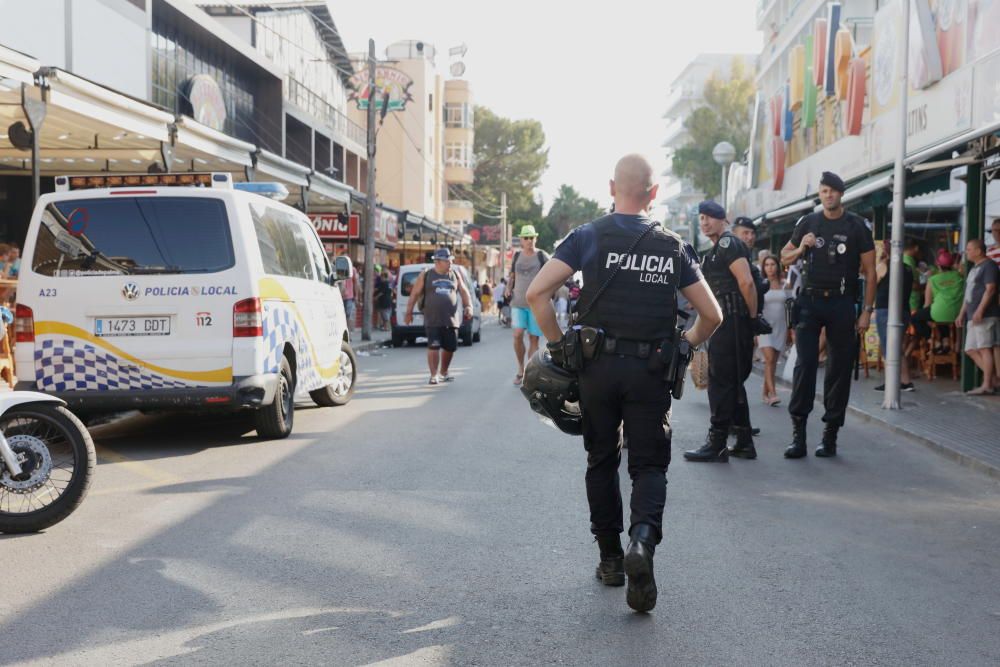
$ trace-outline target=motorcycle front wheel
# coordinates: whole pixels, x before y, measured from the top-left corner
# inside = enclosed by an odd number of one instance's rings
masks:
[[[41,531],[63,520],[80,505],[90,485],[96,463],[96,454],[91,436],[82,423],[66,408],[55,404],[38,403],[16,406],[0,416],[0,428],[18,459],[23,472],[16,480],[0,459],[0,533],[27,533]]]

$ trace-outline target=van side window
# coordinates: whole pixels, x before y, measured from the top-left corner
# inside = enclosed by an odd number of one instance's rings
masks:
[[[315,234],[308,225],[292,215],[274,207],[250,204],[251,212],[265,273],[311,280],[315,278],[315,269],[309,246],[309,236]]]
[[[310,232],[307,241],[308,248],[314,264],[316,275],[316,279],[325,283],[329,283],[332,271],[328,258],[320,240],[314,229],[310,223],[309,228]]]

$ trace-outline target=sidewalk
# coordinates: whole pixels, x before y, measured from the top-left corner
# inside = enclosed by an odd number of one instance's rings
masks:
[[[362,341],[361,336],[361,328],[357,327],[351,331],[351,345],[356,354],[360,354],[367,355],[377,348],[389,345],[391,338],[391,331],[383,331],[373,328],[371,333],[372,339],[368,341]]]
[[[907,436],[961,464],[978,470],[1000,480],[1000,396],[970,397],[963,395],[958,382],[940,378],[930,381],[924,378],[914,378],[915,391],[902,393],[902,410],[889,410],[881,408],[884,393],[873,390],[882,383],[881,373],[871,370],[867,380],[862,369],[858,381],[853,382],[849,406],[850,413],[867,421],[877,423],[897,433]],[[821,403],[824,371],[821,366],[817,381],[817,401]],[[778,385],[789,389],[791,385],[781,379],[785,358],[778,365]],[[762,374],[762,366],[758,361],[753,368],[757,374]],[[818,404],[812,415],[822,415],[822,406]],[[783,396],[783,404],[787,407],[787,396]]]

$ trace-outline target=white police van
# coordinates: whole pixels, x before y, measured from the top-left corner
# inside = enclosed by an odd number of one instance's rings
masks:
[[[351,276],[350,261],[338,257],[333,268],[307,216],[258,192],[280,197],[288,193],[278,184],[233,184],[229,174],[57,176],[57,192],[40,197],[29,227],[18,285],[15,319],[17,389],[39,390],[63,398],[72,409],[88,413],[128,409],[253,411],[257,433],[264,438],[283,438],[292,431],[294,400],[309,397],[321,406],[342,405],[352,398],[357,368],[337,281]]]

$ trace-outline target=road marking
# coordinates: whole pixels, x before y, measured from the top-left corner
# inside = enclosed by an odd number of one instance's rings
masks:
[[[129,458],[111,449],[104,445],[98,445],[96,448],[99,456],[114,463],[120,464],[128,470],[138,475],[162,484],[169,484],[181,482],[182,479],[169,473],[162,471],[147,463]]]
[[[435,630],[455,626],[461,622],[461,617],[453,616],[447,618],[432,622],[422,626],[403,631],[402,634],[407,634]]]

